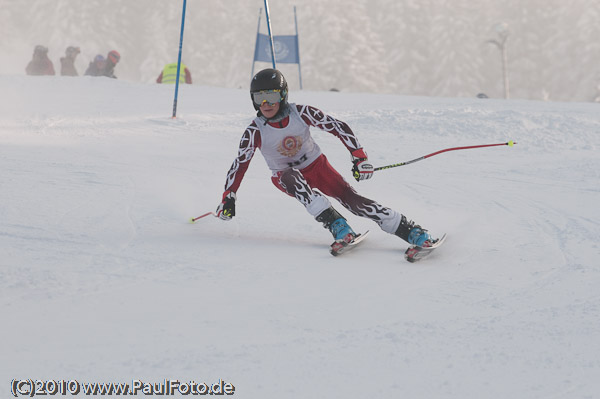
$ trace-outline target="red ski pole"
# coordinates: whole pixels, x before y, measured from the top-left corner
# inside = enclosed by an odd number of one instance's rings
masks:
[[[193,218],[190,219],[190,222],[193,223],[198,220],[207,216],[212,215],[216,217],[216,215],[212,212],[208,212],[204,214],[197,217]]]
[[[444,149],[421,157],[409,161],[388,165],[374,168],[374,171],[382,170],[396,167],[410,164],[442,153],[450,151],[470,149],[487,147],[500,146],[506,145],[511,147],[518,142],[510,141],[505,143],[491,144],[470,146],[458,147]]]

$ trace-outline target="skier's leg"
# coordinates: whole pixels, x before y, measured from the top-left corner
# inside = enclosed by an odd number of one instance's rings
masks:
[[[347,223],[345,218],[334,209],[328,199],[317,191],[312,190],[302,173],[294,169],[289,169],[272,174],[272,181],[276,187],[285,193],[297,199],[317,221],[321,222],[325,228],[329,229],[336,240],[342,240],[350,234],[356,236],[354,232]]]
[[[303,176],[300,172],[294,169],[289,169],[272,174],[272,181],[276,187],[285,193],[295,198],[304,205],[307,211],[315,218],[325,210],[331,207],[330,201],[318,192],[312,190]]]
[[[431,238],[425,229],[418,225],[393,209],[385,207],[374,201],[357,194],[353,188],[344,192],[341,198],[337,198],[342,205],[358,216],[369,218],[375,221],[381,228],[385,232],[396,235],[411,244],[415,244],[421,246],[427,241],[431,242]]]
[[[392,209],[384,206],[372,200],[358,194],[329,163],[324,155],[323,155],[302,171],[310,185],[317,188],[327,195],[336,198],[341,204],[355,215],[371,219],[377,223],[383,231],[395,235],[412,244],[418,242],[422,243],[426,240],[430,238],[424,229],[410,221],[403,215]]]
[[[359,195],[329,163],[325,155],[321,155],[318,159],[306,168],[301,171],[310,185],[317,188],[326,195],[333,197],[337,200],[347,209],[357,216],[365,217],[374,221],[385,231],[392,234],[396,231],[400,223],[401,215],[397,212],[389,208],[383,206],[374,201]]]

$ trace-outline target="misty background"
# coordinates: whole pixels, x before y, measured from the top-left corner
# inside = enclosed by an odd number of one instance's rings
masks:
[[[293,6],[297,7],[300,52],[304,90],[322,91],[334,88],[343,91],[450,97],[473,97],[482,92],[493,98],[504,98],[501,51],[488,40],[498,40],[497,25],[507,23],[509,35],[506,44],[511,98],[560,101],[595,101],[600,95],[600,0],[385,0],[279,0],[270,2],[273,35],[295,34]],[[105,55],[114,48],[121,53],[121,60],[115,70],[119,79],[137,82],[154,82],[165,64],[177,60],[183,0],[0,0],[0,74],[23,75],[37,43],[49,47],[49,56],[58,72],[67,45],[82,48],[75,65],[81,76],[96,53]],[[259,11],[264,5],[263,0],[232,0],[212,1],[188,0],[183,48],[183,61],[190,69],[195,84],[229,88],[248,88],[250,79]],[[298,88],[298,69],[296,65],[279,64],[293,90]],[[263,9],[260,32],[267,33]],[[256,71],[271,65],[264,63],[256,63]]]

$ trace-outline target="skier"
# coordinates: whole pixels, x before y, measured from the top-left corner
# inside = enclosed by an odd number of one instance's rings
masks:
[[[26,67],[26,71],[27,75],[55,75],[54,67],[52,61],[48,57],[48,48],[44,46],[40,45],[35,45],[34,51],[32,59]]]
[[[79,47],[69,46],[65,52],[65,57],[60,57],[61,67],[61,76],[78,76],[78,73],[74,65],[75,60],[80,51]]]
[[[250,95],[258,115],[243,133],[239,146],[238,155],[228,172],[221,204],[217,207],[216,216],[223,220],[229,220],[235,216],[236,194],[256,149],[260,149],[272,174],[272,182],[280,190],[298,200],[314,218],[330,231],[335,240],[331,247],[331,253],[335,255],[342,252],[357,236],[344,217],[333,208],[327,196],[335,198],[352,213],[375,221],[383,231],[398,236],[409,243],[422,247],[431,247],[436,241],[425,230],[399,213],[357,193],[330,164],[311,135],[309,128],[316,127],[338,137],[351,154],[353,176],[358,182],[373,177],[373,166],[369,162],[366,154],[350,127],[346,123],[336,119],[311,106],[288,103],[288,85],[282,73],[275,69],[266,69],[256,73],[251,82]],[[415,254],[406,252],[407,260]]]

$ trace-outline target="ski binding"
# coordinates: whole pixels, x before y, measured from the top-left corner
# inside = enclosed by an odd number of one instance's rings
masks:
[[[341,254],[349,251],[353,249],[358,245],[365,239],[369,232],[369,229],[363,233],[353,236],[349,234],[342,240],[334,242],[331,246],[330,252],[333,256],[337,256]]]
[[[405,259],[412,263],[419,261],[428,256],[437,248],[443,244],[446,238],[446,233],[442,237],[434,241],[432,245],[428,247],[422,247],[415,245],[411,245],[405,252]]]

